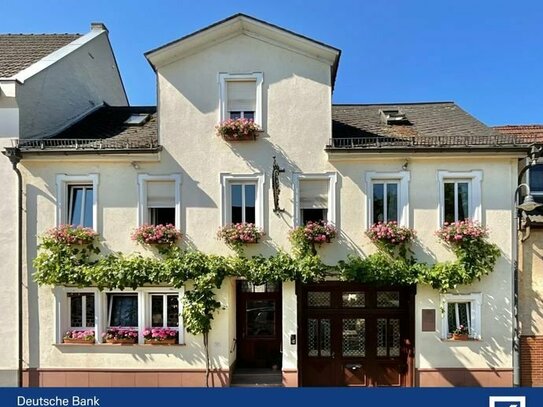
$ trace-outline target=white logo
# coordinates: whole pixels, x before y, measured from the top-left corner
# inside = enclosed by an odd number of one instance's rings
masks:
[[[526,400],[525,396],[489,396],[489,407],[526,407]]]

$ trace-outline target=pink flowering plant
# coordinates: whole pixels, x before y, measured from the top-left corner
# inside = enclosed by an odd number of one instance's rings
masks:
[[[488,237],[488,230],[477,222],[469,219],[462,220],[451,223],[445,222],[442,228],[436,231],[436,235],[444,242],[452,246],[467,246],[467,245],[482,241]]]
[[[253,119],[237,118],[239,119],[229,119],[222,122],[216,127],[218,137],[221,136],[225,139],[230,140],[243,140],[254,139],[258,131],[260,130],[258,125],[254,123]]]
[[[401,257],[405,257],[407,253],[407,246],[414,238],[416,234],[414,230],[406,227],[399,226],[396,221],[390,221],[388,222],[379,222],[374,224],[366,231],[366,235],[380,248],[391,254],[395,253],[397,249]]]
[[[246,244],[256,243],[265,235],[261,228],[252,223],[231,223],[221,227],[220,227],[217,233],[217,238],[224,241],[228,245],[238,252]]]
[[[83,340],[89,342],[94,342],[95,338],[95,331],[93,330],[77,330],[73,329],[75,330],[70,330],[66,331],[63,337],[64,340]]]
[[[468,327],[463,325],[459,325],[453,330],[452,334],[457,335],[469,335],[469,331]]]
[[[155,225],[145,224],[134,230],[131,236],[132,240],[136,241],[141,244],[152,245],[174,245],[181,237],[181,232],[171,224],[161,225],[163,224]]]
[[[55,244],[68,245],[85,245],[92,244],[98,235],[93,229],[86,227],[65,224],[49,229],[42,238],[42,244],[47,245]]]
[[[166,328],[158,328],[148,328],[144,329],[143,334],[146,341],[150,341],[159,342],[173,339],[177,339],[178,331],[174,329]]]
[[[138,331],[134,329],[126,327],[111,327],[106,330],[107,331],[102,333],[102,337],[105,341],[124,340],[131,340],[136,341],[138,337]]]
[[[310,221],[304,226],[297,227],[291,230],[289,235],[289,239],[300,255],[301,254],[308,254],[310,251],[314,256],[316,253],[315,245],[321,245],[324,243],[330,243],[337,235],[337,231],[334,225],[322,220],[321,221],[315,222]]]

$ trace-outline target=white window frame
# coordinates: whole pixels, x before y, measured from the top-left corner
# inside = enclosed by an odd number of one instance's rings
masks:
[[[93,216],[92,229],[98,233],[98,195],[99,175],[95,173],[83,175],[78,175],[56,174],[56,193],[57,199],[56,203],[57,207],[56,214],[56,225],[58,226],[69,223],[69,195],[68,191],[70,185],[78,186],[79,185],[92,185],[93,193]]]
[[[409,227],[409,193],[410,171],[400,171],[398,172],[366,172],[366,188],[367,192],[366,211],[367,215],[366,222],[366,229],[369,229],[373,223],[373,185],[376,183],[390,183],[396,181],[398,184],[398,225],[405,227]]]
[[[256,184],[255,211],[255,225],[261,228],[264,228],[264,214],[265,210],[264,205],[264,192],[265,176],[263,173],[249,174],[242,174],[220,173],[221,197],[221,217],[220,222],[223,227],[231,222],[231,185],[247,183]]]
[[[149,215],[149,209],[147,206],[147,183],[154,181],[170,181],[174,182],[175,194],[175,226],[177,229],[181,229],[181,192],[182,176],[179,172],[174,174],[164,175],[160,175],[138,174],[137,180],[138,188],[138,205],[137,222],[139,226],[150,222]]]
[[[101,299],[99,291],[97,288],[83,288],[61,287],[56,287],[54,290],[55,302],[55,326],[55,332],[54,343],[62,343],[64,334],[68,330],[81,330],[94,329],[95,333],[95,341],[99,342],[101,339],[101,328],[99,324],[101,309]],[[71,293],[82,293],[94,294],[95,319],[93,327],[71,327],[70,315],[70,302],[67,295]]]
[[[256,94],[254,123],[263,128],[262,98],[263,72],[255,72],[251,73],[218,73],[219,91],[219,101],[220,105],[219,112],[219,123],[229,119],[227,108],[228,103],[227,84],[230,81],[255,81]]]
[[[328,200],[327,217],[326,221],[336,226],[337,212],[336,214],[337,190],[337,172],[315,173],[299,173],[295,172],[293,175],[293,200],[294,206],[293,215],[294,227],[301,226],[300,190],[300,180],[328,180]]]
[[[437,175],[439,188],[438,219],[438,227],[442,226],[444,222],[445,197],[444,190],[444,183],[448,181],[451,182],[467,182],[468,184],[469,218],[475,221],[482,222],[482,202],[481,187],[483,176],[483,172],[480,170],[476,170],[464,172],[455,172],[439,170]]]
[[[179,322],[178,327],[167,327],[178,331],[178,344],[185,344],[184,328],[182,315],[183,307],[184,286],[178,289],[170,287],[156,287],[154,288],[147,288],[141,289],[145,297],[145,307],[144,324],[141,330],[148,327],[151,328],[152,312],[152,306],[151,295],[168,295],[177,294],[179,303]]]
[[[481,331],[482,299],[482,293],[454,294],[446,293],[448,294],[441,294],[441,305],[443,310],[442,315],[442,330],[441,335],[442,339],[449,339],[448,312],[448,304],[453,303],[471,303],[471,330],[468,337],[480,340],[481,338]]]
[[[95,339],[96,343],[101,343],[105,342],[101,335],[109,325],[108,304],[107,300],[108,294],[137,294],[138,298],[138,344],[144,344],[143,329],[150,326],[151,308],[151,294],[178,294],[179,298],[179,314],[178,341],[179,344],[185,344],[185,338],[184,325],[182,315],[183,305],[184,287],[179,288],[169,287],[151,287],[139,288],[135,290],[115,290],[99,291],[97,287],[81,288],[63,287],[59,286],[54,288],[53,292],[55,297],[55,316],[54,343],[62,345],[64,333],[69,329],[86,329],[84,328],[69,328],[70,322],[68,293],[90,293],[94,294],[95,302],[95,324],[93,328],[95,331]]]

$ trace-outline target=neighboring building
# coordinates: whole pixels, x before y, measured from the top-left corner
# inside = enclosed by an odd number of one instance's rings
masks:
[[[456,385],[507,386],[513,385],[512,314],[512,193],[517,185],[518,161],[526,156],[530,143],[517,143],[514,137],[501,136],[451,102],[372,105],[331,105],[340,50],[245,15],[236,15],[145,54],[157,74],[158,108],[102,106],[45,141],[39,137],[17,143],[25,185],[25,272],[32,274],[31,262],[37,252],[37,236],[56,224],[77,223],[94,227],[108,251],[152,253],[130,240],[132,229],[147,222],[170,221],[183,231],[183,248],[224,255],[233,253],[214,236],[218,227],[233,221],[253,222],[265,229],[265,239],[247,249],[247,255],[276,253],[279,248],[289,249],[288,233],[292,227],[312,219],[325,219],[340,228],[340,237],[318,250],[325,264],[335,264],[350,254],[367,255],[376,249],[364,232],[376,219],[395,220],[418,231],[414,251],[418,259],[430,263],[454,258],[433,234],[446,221],[470,217],[485,224],[502,254],[490,276],[443,295],[427,286],[408,287],[363,285],[333,280],[305,285],[288,282],[258,286],[228,277],[217,291],[217,298],[225,307],[216,314],[209,340],[214,386],[230,386],[235,368],[281,366],[280,381],[286,386],[443,386]],[[26,386],[203,386],[205,362],[201,338],[186,333],[177,313],[183,290],[165,286],[100,291],[94,287],[36,287],[29,277],[28,310],[25,329],[31,341],[25,346]],[[117,347],[105,344],[75,346],[62,343],[62,332],[74,326],[102,331],[109,326],[135,326],[139,332],[137,345]],[[253,118],[263,129],[255,141],[229,142],[215,135],[215,126],[223,120],[238,117]],[[153,323],[155,313],[162,324],[179,331],[179,347],[144,346],[142,330]],[[271,179],[273,156],[286,172],[280,174],[280,213],[273,213]],[[470,325],[471,341],[450,341],[451,325]],[[260,323],[266,330],[254,329]]]
[[[526,386],[543,386],[543,264],[542,260],[543,250],[543,211],[540,207],[528,214],[524,213],[521,220],[521,232],[519,242],[519,306],[521,370],[521,385]],[[528,184],[532,195],[537,202],[543,204],[543,164],[539,163],[542,150],[536,147],[534,153],[535,162],[529,159],[521,161],[521,176],[518,182]],[[537,145],[543,144],[543,125],[510,125],[495,127],[498,132],[515,136],[519,139],[525,139]],[[525,189],[521,188],[521,197],[526,193]]]
[[[105,103],[122,106],[128,103],[115,59],[109,42],[107,29],[100,23],[91,25],[91,31],[87,34],[0,34],[0,148],[10,147],[17,140],[50,137]],[[0,274],[2,278],[0,286],[0,308],[2,312],[1,322],[3,327],[0,337],[3,351],[0,363],[0,386],[17,386],[18,368],[18,339],[17,258],[17,178],[10,162],[3,158],[0,162],[0,177],[2,181],[2,202],[0,206]],[[25,181],[24,194],[26,205],[37,197],[37,191]],[[25,292],[25,308],[28,304],[27,298],[37,298],[36,286],[30,281],[24,281],[23,285],[31,289]],[[26,330],[24,346],[28,348],[29,331]],[[25,357],[24,367],[34,362]],[[27,315],[38,316],[33,308]],[[35,225],[25,230],[31,230]]]

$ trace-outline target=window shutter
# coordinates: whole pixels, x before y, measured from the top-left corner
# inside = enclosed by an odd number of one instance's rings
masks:
[[[153,208],[170,207],[175,207],[175,181],[147,181],[147,207]]]
[[[328,208],[328,198],[329,180],[300,180],[300,208],[305,209],[324,209]]]
[[[227,111],[256,111],[256,81],[227,81],[227,92],[228,102]]]

